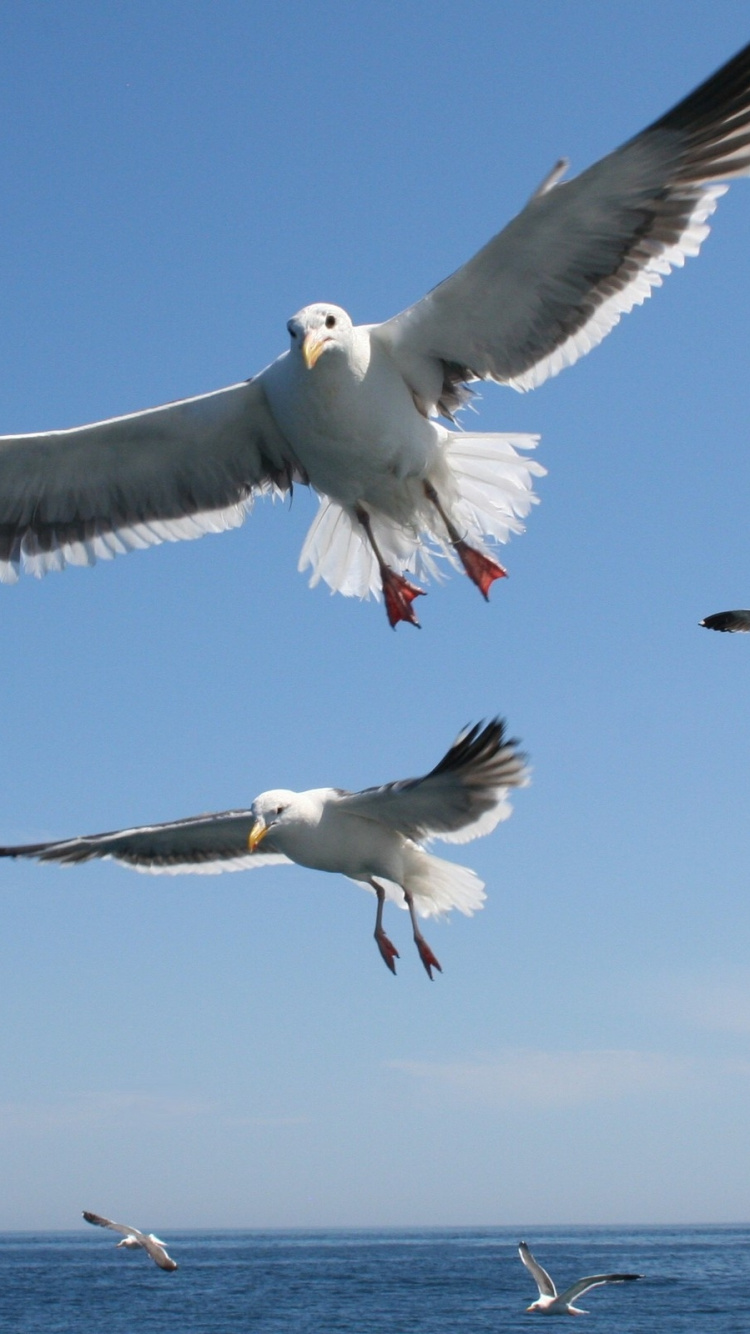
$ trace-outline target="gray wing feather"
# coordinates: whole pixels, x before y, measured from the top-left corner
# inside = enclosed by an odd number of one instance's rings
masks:
[[[557,1294],[555,1285],[550,1276],[536,1260],[530,1251],[526,1242],[522,1241],[518,1247],[520,1257],[523,1263],[532,1275],[538,1287],[540,1295],[556,1298]]]
[[[154,873],[214,873],[289,862],[287,857],[274,851],[270,836],[256,853],[249,850],[248,839],[255,819],[249,811],[230,812],[200,816],[185,820],[60,841],[6,847],[0,848],[0,857],[31,857],[43,862],[53,861],[70,865],[97,859],[113,859],[139,870]]]
[[[750,632],[750,610],[744,609],[714,613],[705,618],[699,623],[702,627],[722,632],[743,633]]]
[[[597,345],[625,313],[644,300],[672,268],[697,251],[709,228],[705,225],[725,187],[714,183],[750,173],[750,44],[681,103],[633,139],[570,182],[544,186],[517,217],[466,264],[415,305],[372,331],[389,346],[415,393],[448,416],[461,404],[460,382],[491,378],[521,389],[532,388]]]
[[[144,1235],[136,1229],[127,1225],[121,1224],[89,1211],[83,1211],[83,1217],[88,1223],[112,1230],[122,1234],[126,1237],[134,1239],[141,1245],[145,1244],[145,1239]]]
[[[448,842],[464,842],[488,832],[511,811],[505,799],[509,788],[525,785],[529,780],[524,756],[516,749],[518,742],[506,738],[504,721],[496,719],[485,725],[478,724],[463,732],[437,766],[425,776],[341,795],[339,809],[384,823],[415,840],[436,837]]]
[[[574,1284],[564,1292],[560,1294],[560,1301],[570,1303],[590,1289],[597,1286],[639,1280],[643,1275],[629,1273],[623,1274],[615,1274],[601,1275],[581,1279]]]
[[[0,437],[0,581],[14,582],[21,568],[38,576],[69,564],[92,564],[95,560],[164,541],[196,537],[240,524],[256,493],[290,488],[294,480],[306,480],[289,446],[274,421],[259,378],[209,394],[74,429],[35,434]]]

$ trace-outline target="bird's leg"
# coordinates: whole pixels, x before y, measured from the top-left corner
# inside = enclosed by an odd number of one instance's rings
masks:
[[[445,526],[452,546],[459,558],[466,573],[479,589],[486,601],[490,587],[495,580],[507,576],[507,571],[493,559],[470,545],[459,535],[458,531],[446,513],[435,489],[430,482],[424,481],[424,494],[436,508]]]
[[[404,896],[410,915],[413,931],[413,937],[422,962],[431,980],[433,980],[431,968],[436,968],[439,972],[443,972],[441,966],[421,932],[418,925],[413,899],[410,892],[404,889]]]
[[[385,933],[382,924],[383,911],[385,900],[385,892],[382,886],[372,878],[369,883],[375,891],[378,903],[374,936],[382,958],[392,973],[396,975],[395,959],[400,957],[398,951]]]
[[[388,621],[393,629],[399,621],[406,621],[418,627],[419,623],[411,604],[417,596],[424,595],[424,591],[410,582],[403,576],[390,568],[384,560],[373,535],[369,513],[361,506],[356,506],[356,517],[363,527],[379,566]]]

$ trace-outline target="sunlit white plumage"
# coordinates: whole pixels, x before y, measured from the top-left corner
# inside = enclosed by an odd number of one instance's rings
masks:
[[[382,929],[382,913],[386,898],[409,910],[416,945],[426,969],[441,968],[418,928],[417,917],[439,916],[455,908],[468,916],[483,905],[484,884],[472,870],[429,854],[422,845],[433,838],[458,844],[488,833],[510,814],[509,789],[527,784],[528,770],[515,742],[506,738],[503,722],[497,720],[464,731],[436,767],[425,776],[352,792],[330,787],[298,793],[283,788],[262,793],[247,809],[69,840],[0,848],[0,857],[22,856],[70,864],[108,857],[149,873],[218,872],[286,862],[345,875],[375,892],[378,902],[375,937],[383,959],[393,972],[398,953]]]
[[[645,300],[671,269],[698,252],[725,181],[750,172],[750,45],[666,115],[573,180],[561,181],[566,163],[558,163],[519,215],[461,268],[417,303],[383,324],[355,326],[341,307],[325,303],[307,306],[289,321],[290,350],[253,379],[218,392],[72,430],[0,438],[0,579],[14,580],[22,567],[35,575],[168,540],[195,537],[241,524],[256,495],[287,491],[295,481],[309,483],[320,495],[321,507],[302,549],[301,566],[346,595],[384,594],[390,621],[416,620],[412,604],[420,590],[406,578],[433,575],[436,555],[462,565],[484,594],[504,572],[484,546],[519,531],[532,502],[532,479],[543,470],[527,456],[533,436],[462,433],[450,428],[474,380],[494,380],[522,390],[534,387],[597,345],[626,311]]]
[[[563,1292],[558,1294],[554,1283],[549,1275],[532,1254],[526,1242],[521,1241],[518,1248],[521,1260],[534,1278],[539,1290],[539,1298],[526,1309],[530,1312],[552,1315],[561,1314],[581,1315],[588,1312],[573,1306],[573,1302],[591,1288],[607,1284],[623,1283],[640,1279],[642,1275],[630,1273],[617,1273],[588,1277],[579,1280]]]
[[[144,1249],[157,1266],[166,1271],[175,1271],[179,1266],[167,1253],[166,1244],[153,1234],[144,1234],[135,1228],[115,1222],[97,1214],[87,1211],[83,1211],[83,1218],[90,1223],[123,1234],[123,1240],[116,1244],[118,1248],[133,1249]]]

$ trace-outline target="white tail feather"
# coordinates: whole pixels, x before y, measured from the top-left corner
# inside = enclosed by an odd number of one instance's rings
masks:
[[[459,532],[483,550],[483,536],[505,543],[512,533],[524,532],[523,520],[537,499],[533,493],[533,477],[546,474],[543,466],[517,451],[534,449],[539,437],[523,434],[456,433],[445,431],[445,444],[433,482],[442,502]],[[310,587],[324,580],[334,592],[362,598],[381,597],[381,584],[377,561],[363,529],[354,514],[324,496],[302,547],[298,570],[311,569]],[[440,527],[437,513],[423,495],[422,479],[412,479],[414,519],[409,526],[378,511],[370,510],[371,529],[385,561],[394,568],[423,580],[442,577],[435,558],[443,556],[456,566],[458,562]]]
[[[437,917],[456,909],[468,917],[481,908],[486,898],[484,883],[473,870],[437,857],[415,846],[413,857],[409,857],[407,864],[406,888],[412,893],[418,914],[422,917]]]

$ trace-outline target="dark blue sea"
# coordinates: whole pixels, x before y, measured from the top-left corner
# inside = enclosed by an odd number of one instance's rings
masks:
[[[168,1232],[169,1250],[181,1266],[175,1273],[162,1273],[141,1253],[116,1250],[115,1237],[105,1233],[0,1234],[0,1329],[11,1334],[293,1334],[428,1334],[533,1329],[544,1317],[524,1313],[537,1291],[516,1255],[517,1232],[506,1229],[291,1232]],[[561,1289],[584,1275],[617,1270],[644,1273],[643,1282],[593,1290],[580,1300],[592,1329],[629,1334],[689,1331],[693,1334],[749,1334],[750,1227],[733,1227],[525,1229],[525,1239]]]

